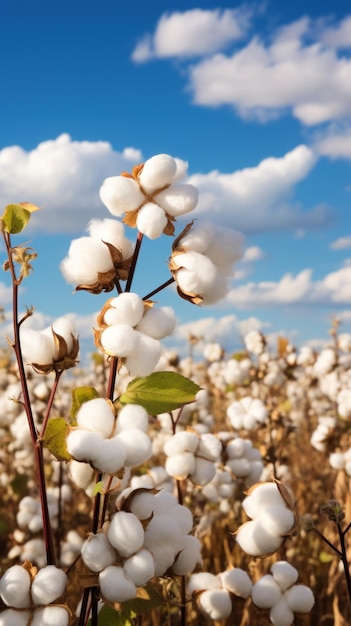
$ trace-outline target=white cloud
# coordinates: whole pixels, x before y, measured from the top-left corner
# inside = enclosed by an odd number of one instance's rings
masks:
[[[0,306],[4,307],[12,301],[12,287],[6,285],[2,282],[0,282]]]
[[[349,236],[341,237],[334,241],[330,244],[330,248],[334,250],[341,250],[351,248],[351,235]]]
[[[224,175],[216,170],[205,174],[194,174],[188,180],[200,189],[200,197],[197,212],[210,221],[218,221],[231,227],[248,233],[296,228],[312,228],[326,223],[330,219],[329,211],[322,205],[308,211],[302,211],[299,206],[289,204],[289,200],[293,192],[294,186],[307,177],[316,162],[317,157],[311,149],[304,145],[300,145],[280,158],[269,157],[260,162],[256,167],[248,168]]]
[[[162,15],[157,24],[154,35],[146,35],[137,45],[132,54],[132,61],[137,62],[144,62],[153,58],[181,57],[186,58],[201,55],[211,54],[244,36],[248,28],[250,15],[246,7],[239,7],[238,9],[214,10],[193,9],[183,12],[175,12]]]
[[[347,48],[351,47],[351,16],[348,16],[341,20],[338,25],[329,27],[324,30],[321,35],[322,41],[328,45],[332,47],[339,48]]]
[[[232,288],[226,298],[225,303],[240,309],[247,309],[261,307],[305,305],[310,306],[343,306],[351,304],[351,266],[347,265],[326,275],[322,280],[312,281],[312,269],[305,269],[295,276],[289,273],[284,275],[278,282],[268,281],[256,283],[252,282]]]
[[[315,149],[320,155],[327,156],[333,159],[340,158],[351,159],[351,128],[349,128],[338,130],[331,129],[326,135],[318,140],[315,145]]]
[[[264,251],[258,246],[252,246],[245,249],[244,255],[241,261],[243,263],[251,263],[258,260],[261,260],[265,255]]]
[[[99,200],[99,190],[104,178],[129,169],[137,162],[143,161],[141,151],[128,147],[122,152],[116,152],[108,142],[73,141],[68,134],[63,134],[56,139],[45,141],[29,152],[18,146],[5,147],[0,152],[0,191],[3,205],[13,202],[29,201],[40,206],[43,210],[35,214],[35,221],[36,229],[48,232],[82,232],[91,218],[98,217],[109,217],[110,215]]]

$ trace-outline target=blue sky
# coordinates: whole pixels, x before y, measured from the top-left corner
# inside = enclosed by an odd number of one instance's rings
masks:
[[[247,330],[260,327],[266,334],[285,333],[296,345],[326,339],[333,314],[340,318],[344,332],[351,331],[351,10],[349,2],[245,2],[159,2],[75,1],[13,0],[0,8],[1,83],[0,116],[0,196],[3,207],[10,202],[28,200],[44,208],[33,216],[25,237],[38,252],[34,274],[25,282],[20,304],[36,306],[36,326],[47,325],[58,315],[73,314],[84,344],[88,343],[95,316],[107,297],[72,292],[58,269],[72,238],[82,236],[90,219],[111,217],[99,200],[98,192],[104,177],[115,175],[162,151],[189,161],[189,180],[200,188],[200,203],[193,217],[214,221],[244,232],[247,252],[225,301],[215,307],[199,308],[179,300],[171,288],[159,295],[158,302],[173,305],[180,320],[174,344],[185,340],[190,331],[233,348]],[[172,239],[166,237],[144,245],[134,287],[142,296],[168,277],[167,263]],[[8,276],[0,277],[1,304],[9,311],[10,299]]]

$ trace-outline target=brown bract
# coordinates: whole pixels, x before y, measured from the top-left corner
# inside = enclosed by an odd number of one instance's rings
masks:
[[[203,302],[203,295],[184,291],[179,287],[177,280],[177,273],[183,267],[176,264],[174,260],[178,255],[183,254],[189,251],[189,248],[181,244],[181,241],[184,237],[190,230],[194,223],[194,221],[188,224],[174,241],[172,247],[172,254],[169,260],[169,268],[176,283],[177,292],[180,297],[194,304],[199,305]]]
[[[85,290],[94,294],[99,294],[102,292],[110,292],[116,287],[116,280],[127,280],[133,256],[127,259],[124,259],[121,251],[110,243],[102,241],[108,247],[113,264],[113,268],[112,268],[106,272],[98,272],[96,282],[92,284],[81,284],[76,287],[76,291]]]
[[[75,366],[78,362],[77,358],[79,350],[79,341],[75,336],[71,335],[72,341],[72,347],[69,352],[66,341],[62,336],[58,334],[51,328],[51,330],[54,340],[55,347],[57,350],[57,356],[51,363],[43,364],[31,363],[32,367],[37,373],[48,374],[54,371],[58,373],[71,368]]]

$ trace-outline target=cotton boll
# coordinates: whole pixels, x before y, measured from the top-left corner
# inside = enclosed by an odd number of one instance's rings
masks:
[[[138,294],[131,292],[124,292],[109,301],[109,307],[106,311],[104,317],[104,322],[109,325],[116,324],[125,324],[132,327],[136,326],[141,320],[143,316],[145,304]]]
[[[260,524],[265,531],[270,534],[276,536],[281,536],[289,532],[293,528],[295,521],[295,517],[293,511],[283,506],[278,505],[276,506],[272,506],[265,510],[263,509],[259,517]]]
[[[166,458],[165,466],[166,472],[171,476],[179,480],[183,480],[195,472],[196,466],[196,462],[193,453],[189,452],[185,452],[171,456]]]
[[[135,428],[141,431],[146,432],[148,427],[148,415],[146,411],[142,406],[134,404],[127,404],[119,411],[118,418],[116,428],[116,433],[119,433],[126,429]]]
[[[215,466],[213,462],[202,458],[195,455],[195,468],[190,477],[192,482],[197,485],[205,485],[211,481],[214,477],[216,472]]]
[[[155,574],[155,565],[153,557],[149,551],[145,549],[142,549],[124,561],[123,567],[126,574],[133,582],[137,587],[145,585]]]
[[[136,467],[147,461],[152,456],[152,444],[150,439],[146,433],[136,428],[128,428],[120,432],[116,437],[123,445],[126,454],[124,464],[127,467]]]
[[[155,339],[161,339],[172,334],[176,325],[176,319],[174,311],[171,307],[150,307],[145,313],[140,322],[136,327],[136,330]]]
[[[7,570],[0,579],[0,595],[3,601],[7,606],[19,609],[29,607],[30,605],[30,589],[31,579],[28,571],[18,565],[14,565]]]
[[[127,259],[132,256],[134,249],[134,244],[125,237],[123,224],[119,221],[110,219],[99,220],[95,219],[89,223],[88,230],[91,237],[100,241],[110,243],[119,250],[122,254],[123,259]]]
[[[36,609],[33,616],[33,620],[30,626],[69,626],[70,618],[68,611],[64,607],[56,606],[46,606],[48,607],[40,608]]]
[[[218,277],[218,272],[216,266],[205,256],[196,252],[191,251],[173,256],[172,261],[180,268],[176,274],[176,281],[181,290],[186,293],[197,294],[201,294],[214,284]]]
[[[187,175],[188,169],[188,162],[181,159],[177,157],[173,157],[176,164],[176,172],[172,180],[173,183],[182,180]]]
[[[152,240],[161,236],[166,226],[168,221],[164,211],[161,207],[156,204],[150,202],[145,204],[144,204],[138,213],[136,223],[138,230]]]
[[[180,546],[180,551],[176,560],[172,567],[174,574],[179,575],[185,575],[190,573],[195,569],[196,565],[201,564],[202,560],[201,555],[201,544],[199,540],[195,537],[190,535],[184,537],[181,547]]]
[[[131,512],[140,520],[145,520],[149,518],[153,515],[155,498],[150,489],[150,492],[144,491],[135,494],[131,499],[129,506]]]
[[[78,461],[90,462],[91,459],[94,452],[99,446],[103,440],[102,435],[98,433],[79,428],[74,428],[69,433],[66,440],[67,450],[72,457]]]
[[[252,590],[252,600],[256,606],[263,609],[270,608],[277,604],[282,597],[282,593],[280,588],[278,584],[271,575],[267,574],[262,577],[253,585]]]
[[[332,468],[338,470],[343,470],[345,467],[345,457],[344,453],[338,452],[334,452],[336,453],[331,453],[329,457],[329,462]]]
[[[241,549],[251,556],[261,556],[275,552],[282,545],[282,537],[271,535],[261,526],[259,519],[245,523],[239,527],[236,536],[236,540]]]
[[[145,197],[136,181],[132,178],[121,176],[114,176],[105,179],[100,189],[100,198],[103,203],[112,214],[116,216],[122,216],[125,212],[137,209],[144,201]]]
[[[81,555],[84,563],[92,572],[100,572],[108,566],[113,564],[116,559],[116,555],[107,537],[104,533],[99,533],[95,535],[90,534],[81,547]]]
[[[88,463],[84,463],[71,459],[69,466],[69,471],[72,479],[75,484],[79,487],[85,490],[89,486],[92,481],[94,477],[94,471]]]
[[[311,610],[313,606],[315,601],[313,593],[310,588],[304,585],[295,585],[287,590],[285,594],[286,601],[291,610],[298,613],[307,613]]]
[[[171,545],[155,545],[150,547],[150,551],[153,557],[155,566],[155,570],[154,575],[157,577],[162,576],[170,569],[174,562],[175,556],[176,556],[174,547],[170,544]]]
[[[223,228],[216,226],[214,231],[214,235],[207,249],[206,254],[216,266],[223,267],[231,265],[241,259],[243,255],[244,236],[242,233],[229,228]]]
[[[127,454],[126,446],[124,444],[119,438],[119,436],[116,436],[109,439],[105,439],[97,443],[96,448],[91,451],[91,463],[95,469],[113,475],[126,464]]]
[[[177,175],[177,171],[179,166],[174,158],[167,154],[158,154],[145,161],[143,168],[139,176],[139,182],[144,191],[149,194],[160,188],[173,182],[174,177]]]
[[[282,590],[285,590],[292,586],[298,579],[298,571],[291,565],[285,561],[276,561],[271,567],[271,571],[275,581],[277,582]]]
[[[69,352],[72,350],[74,338],[76,337],[77,333],[74,325],[72,321],[64,317],[60,317],[53,322],[52,326],[52,330],[58,335],[62,336],[65,341],[67,345],[67,351]],[[51,328],[47,330],[49,330],[51,334]]]
[[[98,432],[105,438],[109,437],[114,429],[115,417],[111,404],[103,398],[96,398],[83,403],[79,409],[76,416],[77,422],[79,426],[85,429]]]
[[[172,185],[161,191],[155,196],[155,199],[165,212],[171,216],[176,217],[192,211],[196,206],[198,202],[198,190],[193,186],[189,184],[179,184],[175,185]]]
[[[30,613],[27,611],[19,611],[11,609],[8,609],[0,613],[0,626],[28,626],[29,621],[30,617]]]
[[[192,226],[190,230],[184,235],[181,240],[181,244],[182,248],[192,250],[199,253],[204,254],[206,251],[212,239],[213,235],[213,226],[209,224],[202,224],[198,226]]]
[[[176,504],[170,511],[172,518],[176,520],[179,525],[180,529],[183,534],[187,534],[192,531],[193,525],[193,517],[191,512],[185,505]]]
[[[208,572],[200,572],[191,575],[188,584],[188,592],[191,596],[195,591],[201,591],[207,589],[221,589],[221,582],[218,576],[215,575]]]
[[[204,433],[200,438],[198,448],[196,454],[206,459],[214,462],[218,460],[220,456],[222,449],[222,445],[220,440],[214,435],[210,433]]]
[[[284,596],[270,609],[270,619],[271,623],[275,626],[291,626],[294,622],[294,613],[289,607]]]
[[[108,355],[119,357],[127,357],[133,354],[137,350],[139,338],[135,330],[126,324],[113,324],[104,329],[101,333],[100,338],[100,342],[103,349]]]
[[[212,590],[207,590],[200,594],[198,600],[198,606],[202,612],[213,620],[220,620],[228,618],[232,611],[232,605],[229,593],[226,589],[210,589]]]
[[[125,359],[125,364],[130,374],[136,377],[143,377],[151,374],[154,370],[159,360],[161,353],[161,345],[159,341],[135,331],[134,331],[137,335],[137,344],[135,350]]]
[[[144,540],[144,530],[142,525],[134,514],[122,511],[119,511],[113,516],[107,533],[109,541],[122,557],[128,557],[139,550],[143,546]]]
[[[239,568],[233,568],[220,573],[219,576],[220,580],[223,587],[235,595],[243,598],[247,598],[250,594],[252,589],[252,583],[246,571]]]
[[[249,475],[251,467],[250,462],[245,458],[241,458],[239,459],[232,459],[228,460],[226,465],[228,466],[235,475],[235,476],[239,478],[243,478]]]
[[[171,546],[175,553],[182,540],[182,534],[178,522],[169,514],[164,514],[156,515],[152,518],[147,527],[145,533],[144,547],[150,550],[153,553],[154,546]]]
[[[60,267],[62,273],[67,282],[76,285],[84,284],[85,285],[92,285],[97,281],[98,273],[105,273],[113,268],[113,262],[108,247],[100,241],[89,237],[83,237],[78,239],[72,240],[67,257],[61,262]]]
[[[24,360],[28,363],[44,364],[48,364],[53,362],[55,350],[52,335],[51,338],[43,334],[43,332],[34,330],[29,328],[25,328],[22,326],[20,331],[21,347]]]
[[[157,514],[167,513],[176,506],[178,506],[178,501],[176,497],[171,493],[166,492],[165,490],[162,490],[156,494],[154,501],[154,512]]]
[[[261,515],[263,508],[267,508],[273,506],[280,506],[284,507],[286,506],[285,502],[278,489],[277,485],[273,482],[266,482],[259,485],[253,489],[247,497],[243,500],[242,505],[244,510],[248,516],[253,519]]]
[[[39,570],[32,583],[31,592],[32,598],[35,605],[46,605],[51,603],[60,598],[66,590],[67,580],[66,574],[61,570],[52,565],[49,565]]]
[[[136,596],[137,591],[133,582],[125,573],[122,567],[110,565],[99,574],[99,582],[101,593],[106,600],[110,602],[118,602],[122,603],[132,599]]]
[[[168,440],[164,446],[164,451],[167,456],[171,456],[185,452],[189,452],[196,453],[199,443],[199,438],[194,432],[188,431],[180,431],[174,435]]]

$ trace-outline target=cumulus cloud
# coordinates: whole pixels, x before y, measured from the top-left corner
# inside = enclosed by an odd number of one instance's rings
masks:
[[[302,211],[300,207],[289,203],[295,185],[307,177],[316,162],[317,157],[313,150],[304,145],[300,145],[280,158],[270,157],[263,160],[255,167],[242,169],[225,175],[216,170],[205,174],[193,174],[188,181],[200,189],[200,197],[197,212],[210,221],[218,221],[233,228],[249,233],[277,230],[302,228],[307,229],[317,227],[328,222],[331,216],[329,211],[325,206],[321,205],[307,211]]]
[[[334,250],[342,250],[346,249],[351,248],[351,235],[349,236],[341,237],[337,239],[330,244],[330,248]]]
[[[27,151],[19,146],[6,147],[0,150],[0,191],[3,205],[13,202],[29,201],[40,206],[43,210],[35,215],[36,230],[41,230],[53,233],[63,233],[82,232],[89,220],[95,217],[109,217],[99,198],[99,190],[104,178],[118,174],[124,170],[129,170],[137,162],[142,162],[142,153],[134,148],[127,148],[121,152],[114,151],[110,143],[102,141],[93,142],[85,141],[73,141],[68,134],[63,134],[56,139],[44,141],[31,151]]]
[[[180,57],[189,58],[194,56],[211,54],[225,47],[232,42],[242,38],[246,34],[250,21],[250,14],[246,6],[235,9],[215,10],[192,9],[184,12],[176,12],[163,14],[159,20],[153,35],[148,34],[139,41],[132,54],[132,61],[137,62],[144,62],[154,58]]]
[[[321,36],[322,41],[328,45],[332,47],[339,48],[351,48],[351,16],[348,16],[343,19],[336,25],[327,27],[322,31]]]
[[[347,127],[339,130],[330,129],[324,137],[320,137],[315,146],[315,150],[321,155],[330,157],[332,159],[342,158],[347,159],[351,159],[351,128]]]
[[[295,276],[289,273],[284,275],[279,281],[267,281],[256,283],[252,282],[232,288],[226,298],[225,302],[240,309],[250,309],[256,307],[289,306],[301,305],[314,306],[345,306],[351,304],[351,266],[347,265],[326,275],[322,280],[313,281],[311,269],[305,269]]]

